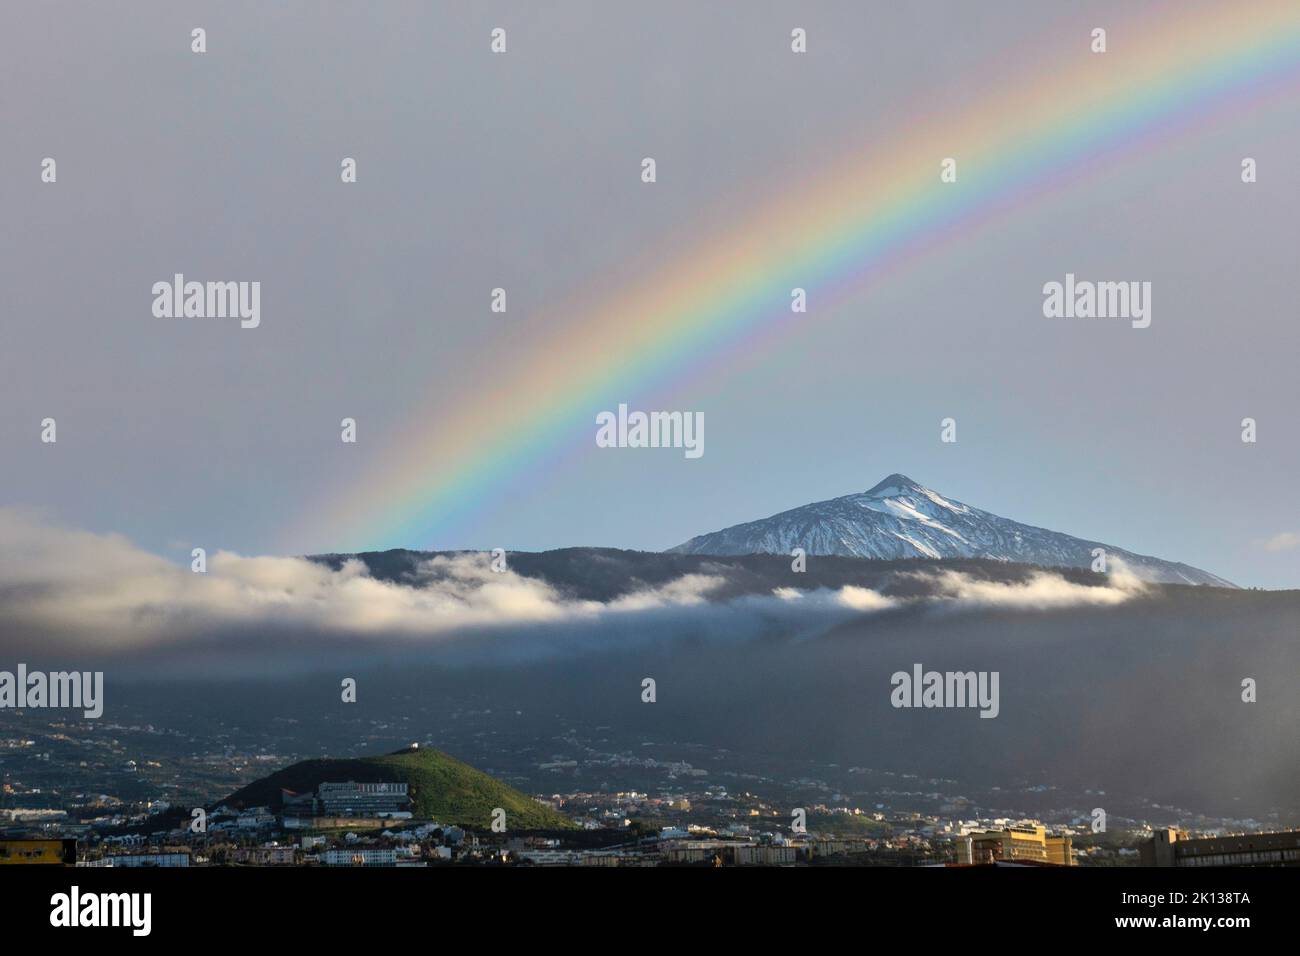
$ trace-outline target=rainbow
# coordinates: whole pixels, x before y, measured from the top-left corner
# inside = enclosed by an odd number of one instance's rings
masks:
[[[556,308],[547,345],[508,367],[485,355],[482,376],[494,386],[471,393],[450,409],[431,400],[418,404],[407,425],[389,436],[362,486],[329,492],[309,509],[286,545],[321,536],[320,515],[336,515],[323,532],[347,548],[428,547],[509,486],[514,474],[537,474],[576,448],[593,448],[594,416],[613,393],[625,399],[743,360],[891,272],[1109,164],[1147,151],[1170,138],[1300,91],[1300,1],[1266,0],[1259,3],[1221,3],[1209,8],[1163,7],[1126,22],[1107,24],[1110,44],[1142,55],[1088,54],[1088,36],[1074,27],[1026,69],[993,85],[965,112],[926,118],[883,149],[852,149],[805,187],[791,188],[728,222],[691,248],[592,305],[588,294],[575,309]],[[796,315],[789,308],[791,288],[807,288],[811,311]],[[958,159],[958,183],[940,183],[939,162],[949,155]]]

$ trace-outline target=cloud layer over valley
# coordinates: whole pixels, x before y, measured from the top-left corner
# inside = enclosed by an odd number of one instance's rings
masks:
[[[512,635],[517,638],[509,656],[560,651],[564,646],[701,634],[723,641],[773,634],[808,637],[851,618],[921,604],[949,609],[1000,608],[1031,610],[1124,603],[1143,593],[1145,585],[1119,568],[1103,583],[1078,583],[1051,571],[1033,571],[1020,580],[998,581],[951,569],[901,571],[872,588],[848,582],[826,587],[815,575],[786,574],[789,583],[747,582],[737,594],[736,565],[720,559],[649,583],[635,579],[623,591],[593,600],[540,574],[493,570],[491,554],[469,552],[415,556],[399,579],[376,575],[364,561],[347,555],[329,562],[299,557],[245,556],[220,550],[208,556],[204,574],[141,549],[123,536],[68,529],[30,512],[0,508],[0,611],[5,622],[0,648],[11,654],[34,650],[91,654],[180,649],[224,634],[258,633],[263,651],[279,637],[294,643],[372,640],[381,644],[449,645],[472,635]],[[533,648],[519,637],[537,635]],[[593,571],[603,558],[592,552]]]

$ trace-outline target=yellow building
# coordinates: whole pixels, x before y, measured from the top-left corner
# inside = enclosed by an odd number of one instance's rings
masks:
[[[974,832],[957,839],[956,843],[958,864],[984,864],[998,862],[1024,862],[1068,866],[1075,865],[1072,849],[1072,838],[1068,835],[1048,835],[1044,826],[1021,826],[992,831]]]
[[[13,839],[0,841],[0,865],[10,864],[29,865],[69,865],[75,862],[75,840],[55,839]]]

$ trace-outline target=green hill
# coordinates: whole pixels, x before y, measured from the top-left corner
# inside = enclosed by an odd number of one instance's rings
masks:
[[[569,819],[498,780],[436,749],[406,749],[389,755],[348,759],[314,759],[296,763],[250,784],[232,794],[222,803],[236,807],[267,806],[281,808],[281,788],[300,793],[312,793],[321,782],[405,782],[409,786],[414,817],[481,829],[489,828],[494,807],[504,808],[508,830],[572,828]]]

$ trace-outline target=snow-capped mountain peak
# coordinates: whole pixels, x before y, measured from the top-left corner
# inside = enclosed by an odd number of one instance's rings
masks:
[[[923,493],[927,491],[924,487],[907,476],[897,473],[888,476],[863,494],[868,497],[890,497],[903,494],[914,493]]]
[[[1116,557],[1143,579],[1159,582],[1235,587],[1229,581],[1197,568],[1136,553],[1114,546],[1028,525],[987,512],[938,493],[903,474],[891,474],[866,491],[799,507],[773,516],[693,538],[670,551],[682,553],[729,555],[760,553],[787,553],[801,547],[808,555],[835,555],[895,560],[902,558],[985,558],[1059,567],[1092,568],[1095,549],[1104,549],[1108,558]]]

